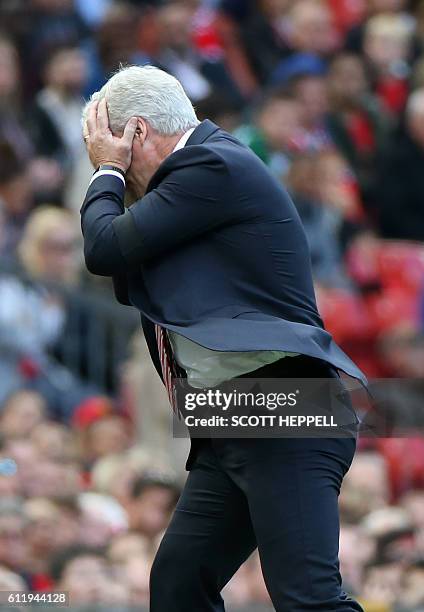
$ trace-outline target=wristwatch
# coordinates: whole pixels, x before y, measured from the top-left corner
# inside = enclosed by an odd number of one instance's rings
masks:
[[[111,170],[117,172],[123,176],[125,179],[125,172],[120,168],[110,164],[102,164],[94,171],[97,172],[101,170]]]

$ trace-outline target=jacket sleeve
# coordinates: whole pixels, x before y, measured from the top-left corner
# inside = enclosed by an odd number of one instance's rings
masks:
[[[217,227],[231,223],[234,219],[236,207],[230,205],[232,196],[228,192],[227,170],[225,164],[215,155],[195,155],[191,152],[187,157],[193,163],[185,163],[170,172],[158,186],[124,212],[123,201],[124,190],[122,181],[114,177],[101,177],[95,180],[88,192],[82,211],[82,225],[84,237],[86,263],[89,270],[95,274],[114,275],[160,255]]]
[[[114,219],[113,226],[123,255],[129,266],[139,265],[148,260],[159,256],[220,226],[228,224],[235,220],[237,207],[232,205],[231,196],[228,192],[228,172],[224,163],[216,156],[209,155],[204,162],[184,166],[169,173],[159,186],[129,208],[126,215]],[[197,158],[203,159],[199,154]]]
[[[118,275],[124,273],[127,267],[125,260],[122,255],[112,224],[113,219],[124,214],[124,197],[125,187],[122,180],[112,175],[104,175],[95,178],[89,187],[81,211],[81,226],[84,239],[84,255],[87,269],[94,274],[108,276]]]

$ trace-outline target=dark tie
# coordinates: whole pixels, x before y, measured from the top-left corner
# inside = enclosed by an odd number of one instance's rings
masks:
[[[165,385],[170,403],[173,410],[176,414],[179,414],[176,395],[176,390],[173,382],[175,378],[183,377],[184,373],[174,358],[172,348],[165,328],[155,324],[155,332],[159,356],[161,365],[163,381]]]

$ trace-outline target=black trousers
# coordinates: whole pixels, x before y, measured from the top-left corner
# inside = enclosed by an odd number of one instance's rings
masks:
[[[265,581],[276,612],[305,612],[309,611],[336,612],[360,612],[362,608],[342,591],[338,560],[339,521],[338,512],[338,496],[341,484],[354,456],[356,441],[352,438],[282,438],[278,439],[217,439],[197,440],[192,448],[189,477],[170,524],[159,548],[151,573],[151,612],[224,612],[224,604],[220,592],[244,561],[258,547]],[[253,373],[255,377],[275,377],[278,369],[279,376],[302,377],[332,377],[328,365],[305,357],[288,358]]]

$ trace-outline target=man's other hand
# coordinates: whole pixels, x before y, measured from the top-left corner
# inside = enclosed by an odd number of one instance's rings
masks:
[[[90,160],[94,167],[96,168],[102,164],[109,164],[120,168],[123,172],[127,171],[131,163],[132,153],[132,145],[137,126],[137,118],[131,118],[126,125],[122,137],[118,137],[113,135],[110,129],[106,100],[102,99],[100,102],[94,101],[89,109],[87,119],[85,140]]]

